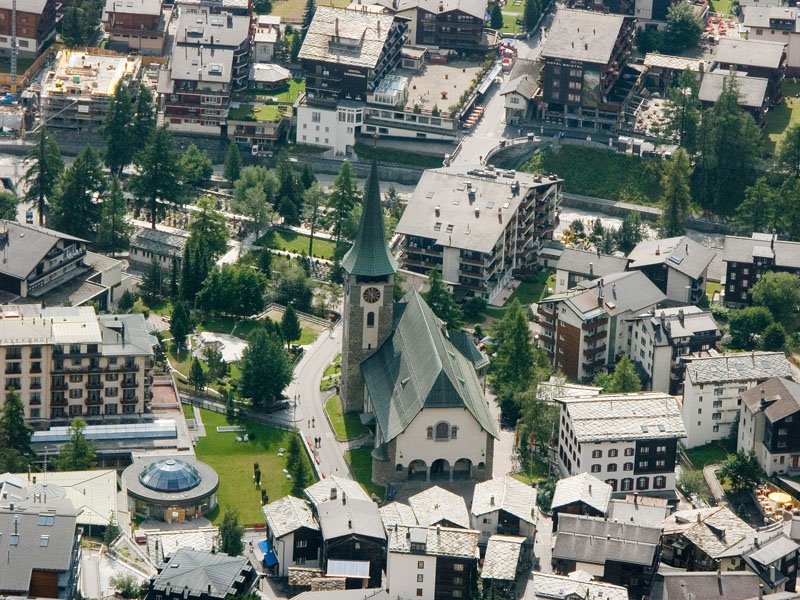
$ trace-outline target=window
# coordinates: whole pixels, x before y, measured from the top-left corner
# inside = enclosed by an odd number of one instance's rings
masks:
[[[82,382],[83,378],[83,376],[79,374],[70,374],[69,379],[70,383],[78,383]]]
[[[714,390],[714,395],[719,396],[723,395],[723,393],[724,391],[722,387],[716,387]]]
[[[624,463],[623,470],[626,471],[632,471],[633,469],[633,463],[629,462],[625,462],[627,463]]]
[[[644,460],[642,460],[638,462],[638,466],[640,469],[647,468],[648,464],[648,461]]]
[[[659,445],[661,446],[657,446],[656,451],[658,453],[666,453],[667,449],[668,448],[664,445]]]
[[[429,427],[431,426],[427,427],[427,439],[433,439],[433,427]]]
[[[624,451],[624,456],[633,456],[634,454],[634,449],[632,448],[626,448]]]
[[[647,490],[649,487],[649,479],[646,477],[639,477],[636,481],[636,489],[639,490]]]
[[[621,491],[629,491],[633,489],[633,479],[631,478],[624,478],[621,482]]]
[[[666,486],[666,477],[662,476],[658,476],[654,478],[654,481],[653,485],[654,489],[664,489]]]
[[[461,572],[464,571],[464,565],[460,563],[457,563],[453,565],[454,572],[455,571]]]
[[[423,569],[424,567],[424,561],[418,561],[417,566],[418,569]]]
[[[49,543],[49,535],[41,535],[40,538],[39,546],[42,547],[47,547]]]
[[[436,425],[435,430],[435,438],[438,442],[438,440],[447,440],[449,435],[449,424],[443,422]]]
[[[462,591],[460,590],[453,590],[452,597],[455,598],[461,598],[462,596]],[[454,581],[454,583],[455,585],[456,581]],[[461,578],[457,578],[455,579],[459,579]]]
[[[592,466],[591,464],[591,472],[594,473],[599,473],[601,470],[601,465],[597,464],[593,464]]]
[[[661,468],[665,467],[666,463],[666,461],[664,460],[656,460],[656,464],[655,465],[658,469],[659,467]]]
[[[419,598],[420,597],[423,595],[423,591],[422,588],[417,588],[416,590],[416,594]]]
[[[616,449],[610,449],[608,452],[608,457],[610,458],[614,458],[618,456],[618,450]]]
[[[721,412],[716,412],[712,414],[712,420],[720,420],[722,416]]]
[[[321,120],[321,113],[319,112],[313,111],[312,114],[312,122],[315,123],[319,123]]]
[[[307,540],[297,540],[295,546],[296,544],[296,548],[306,548],[307,546]]]
[[[10,545],[13,546],[17,546],[19,541],[19,535],[17,534],[11,534],[10,539]]]
[[[592,453],[592,458],[601,458],[602,456],[602,450],[594,450]]]
[[[714,408],[718,408],[722,407],[722,400],[716,400],[714,401],[713,401],[712,405]]]
[[[367,313],[367,327],[369,328],[373,328],[375,324],[375,313],[371,311]]]
[[[83,390],[81,389],[76,388],[74,389],[70,389],[69,392],[69,398],[73,399],[77,399],[82,398],[83,394]]]
[[[650,448],[651,447],[645,446],[644,446],[640,448],[640,453],[643,454],[649,454]]]
[[[458,427],[457,426],[453,426],[451,429],[451,439],[457,439],[458,429]]]
[[[610,472],[616,472],[617,470],[617,465],[616,463],[612,463],[607,466],[607,471]]]
[[[423,574],[417,574],[417,581],[418,583],[422,583],[424,578]]]

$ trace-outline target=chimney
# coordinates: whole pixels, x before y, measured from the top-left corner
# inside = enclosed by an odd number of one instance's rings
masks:
[[[590,483],[588,486],[588,492],[591,497],[592,491],[592,486]]]
[[[680,322],[683,326],[685,314],[683,309],[681,307],[678,312],[679,323]]]
[[[771,246],[770,246],[774,253],[774,246],[777,235],[773,230],[773,232],[771,238]]]
[[[612,283],[612,295],[615,300],[616,298],[616,284],[614,283]]]
[[[437,205],[435,208],[435,216],[438,217],[440,216],[440,207]]]
[[[759,584],[759,600],[762,600],[764,595],[764,586],[763,584]]]
[[[377,34],[380,39],[381,33],[381,26],[380,19],[378,19],[377,22]]]
[[[588,51],[588,43],[585,43],[584,46],[585,46],[585,50]]]
[[[335,487],[331,487],[330,490],[330,497],[329,495],[330,500],[335,500],[337,497],[337,488]]]
[[[638,492],[634,492],[633,497],[634,505],[638,505]]]
[[[352,520],[348,520],[348,529],[352,529]]]
[[[770,565],[769,573],[770,581],[773,585],[776,582],[777,578],[777,572],[776,568],[773,564],[771,567]]]
[[[687,242],[685,245],[685,252],[688,256],[689,252],[689,246]]]
[[[590,276],[593,275],[593,262],[590,262],[589,265],[589,272]]]
[[[479,218],[480,214],[480,210],[477,206],[474,210],[475,217],[478,218]]]
[[[701,523],[701,515],[699,511],[696,516],[696,521],[697,523]]]
[[[502,215],[502,209],[500,208],[498,208],[498,219],[501,224],[503,222]]]
[[[212,588],[211,584],[208,584],[207,588],[207,592],[210,596],[211,592],[211,588]]]
[[[339,20],[337,16],[335,19],[334,35],[337,40],[339,37]]]
[[[347,502],[346,495],[343,490],[342,497],[342,504],[345,505],[346,505]]]
[[[656,252],[655,250],[655,255],[658,256],[661,254],[660,251],[660,245],[657,245]]]

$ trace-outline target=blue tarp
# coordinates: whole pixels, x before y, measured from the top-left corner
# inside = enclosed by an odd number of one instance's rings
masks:
[[[278,560],[273,548],[269,541],[270,540],[263,540],[258,543],[259,550],[264,554],[263,562],[264,566],[268,568],[272,567],[278,564]]]

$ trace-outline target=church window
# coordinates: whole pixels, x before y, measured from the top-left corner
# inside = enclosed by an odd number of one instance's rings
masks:
[[[375,323],[375,313],[371,311],[367,313],[367,327],[371,328],[374,327]]]
[[[456,440],[458,432],[458,428],[457,426],[453,426],[451,429],[451,438]]]
[[[433,427],[427,427],[427,439],[433,439]]]
[[[437,424],[435,428],[435,436],[436,440],[447,440],[449,436],[449,425],[444,422]]]
[[[403,465],[399,463],[396,466],[396,471],[398,472],[402,472],[403,470]]]

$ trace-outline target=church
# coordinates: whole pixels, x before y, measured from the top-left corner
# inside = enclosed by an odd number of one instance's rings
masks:
[[[360,224],[355,241],[341,263],[345,273],[341,397],[345,412],[360,413],[362,421],[373,429],[375,442],[372,454],[372,478],[375,483],[384,484],[406,480],[432,481],[483,480],[491,478],[494,444],[498,432],[474,364],[483,358],[465,332],[450,332],[416,290],[410,290],[399,303],[394,300],[395,276],[398,268],[385,237],[377,167],[374,161],[366,187]]]

